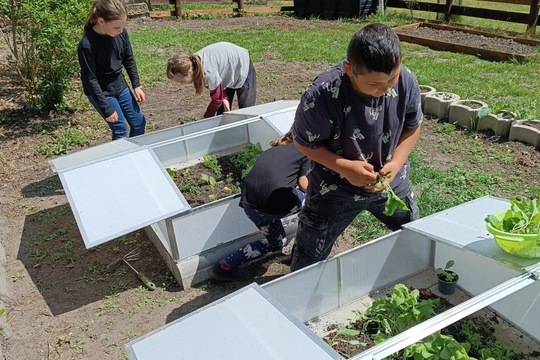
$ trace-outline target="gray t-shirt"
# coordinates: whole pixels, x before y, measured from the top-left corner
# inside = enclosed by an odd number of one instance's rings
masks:
[[[203,65],[206,87],[211,91],[215,90],[221,83],[225,90],[226,88],[236,89],[241,88],[244,84],[248,75],[250,62],[250,58],[248,50],[234,44],[226,42],[220,42],[209,45],[196,53],[200,56]]]
[[[398,83],[384,95],[377,98],[360,94],[353,89],[342,62],[319,75],[304,94],[297,109],[293,126],[293,134],[296,141],[303,146],[309,148],[326,147],[333,152],[347,159],[358,159],[366,161],[373,165],[375,171],[379,171],[392,157],[393,152],[404,129],[413,129],[419,126],[422,120],[420,90],[416,78],[406,67],[402,66]],[[322,194],[340,188],[353,194],[365,197],[374,194],[361,187],[353,186],[339,174],[313,161],[313,169],[309,175],[310,192]],[[394,189],[399,189],[401,184],[408,180],[408,164],[404,165],[391,184]]]

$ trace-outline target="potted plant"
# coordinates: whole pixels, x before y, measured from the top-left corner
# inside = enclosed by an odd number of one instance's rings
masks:
[[[459,279],[459,275],[455,272],[449,269],[454,265],[454,260],[449,260],[446,264],[444,268],[440,268],[440,267],[436,269],[436,273],[438,281],[438,289],[441,293],[446,294],[451,294],[455,292],[456,286]]]
[[[506,252],[518,256],[526,258],[540,258],[540,198],[531,199],[525,198],[510,198],[510,208],[505,211],[489,215],[485,218],[487,230],[493,235],[498,245]]]

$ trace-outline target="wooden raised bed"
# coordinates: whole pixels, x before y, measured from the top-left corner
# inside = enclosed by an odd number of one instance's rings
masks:
[[[422,22],[393,28],[401,41],[417,44],[429,47],[435,50],[440,50],[475,55],[487,60],[502,61],[506,61],[513,59],[523,62],[532,57],[540,55],[536,50],[536,46],[540,46],[540,41],[536,40],[502,35],[465,28],[426,22]],[[486,38],[496,38],[510,40],[523,45],[531,46],[531,53],[520,53],[492,50],[485,48],[461,44],[458,36],[454,37],[454,42],[450,42],[442,40],[437,40],[409,34],[406,33],[407,29],[416,29],[425,27],[437,30],[443,30],[459,32],[476,35]]]

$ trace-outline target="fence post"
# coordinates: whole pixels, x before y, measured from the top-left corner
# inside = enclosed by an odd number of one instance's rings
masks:
[[[451,22],[450,21],[450,18],[451,14],[450,14],[452,7],[453,0],[446,0],[445,14],[445,18],[444,22],[447,23]]]
[[[527,36],[534,35],[536,31],[537,21],[539,13],[538,1],[532,0],[531,3],[530,7],[530,11],[528,20],[526,34]]]
[[[174,0],[175,5],[174,8],[174,13],[176,17],[180,19],[182,18],[181,1],[182,0]]]
[[[244,16],[243,7],[243,0],[232,0],[233,3],[237,3],[238,4],[238,8],[237,9],[233,9],[233,11],[237,10],[240,18]]]

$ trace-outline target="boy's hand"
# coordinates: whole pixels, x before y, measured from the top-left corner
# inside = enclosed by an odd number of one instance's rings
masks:
[[[377,180],[377,175],[374,171],[373,166],[365,161],[357,160],[349,160],[348,165],[341,174],[345,177],[345,179],[355,186],[362,187],[366,187],[373,191],[373,186]]]
[[[382,176],[387,177],[386,181],[389,185],[391,183],[401,168],[398,164],[394,163],[391,161],[389,161],[382,167],[380,171],[379,171]]]
[[[135,97],[138,103],[143,103],[145,100],[145,94],[141,87],[138,87],[134,89],[134,91]]]

